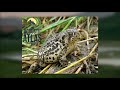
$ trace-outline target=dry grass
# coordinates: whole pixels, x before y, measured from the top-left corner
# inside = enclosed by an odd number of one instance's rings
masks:
[[[42,17],[41,21],[41,25],[43,25],[42,30],[40,34],[43,33],[42,35],[44,36],[41,38],[45,40],[47,37],[49,41],[49,35],[52,35],[53,33],[63,31],[67,29],[67,28],[76,27],[79,31],[81,34],[80,38],[82,39],[78,42],[76,44],[78,47],[78,51],[74,51],[70,52],[70,53],[67,57],[67,58],[69,62],[68,66],[64,68],[59,66],[59,63],[52,64],[48,64],[46,67],[41,70],[39,69],[32,73],[43,74],[90,74],[97,73],[98,71],[98,35],[98,18],[96,17],[82,17],[78,18],[74,17],[54,17],[50,18],[46,17]],[[22,60],[22,71],[23,73],[27,73],[30,66],[36,62],[37,62],[37,50],[38,46],[36,45],[35,47],[35,44],[33,49],[33,46],[29,46],[26,44],[31,44],[26,42],[22,44],[24,45],[22,49],[23,49]],[[41,44],[46,43],[44,42],[40,44],[43,45]],[[54,20],[54,24],[53,22]],[[59,24],[56,24],[57,23]]]

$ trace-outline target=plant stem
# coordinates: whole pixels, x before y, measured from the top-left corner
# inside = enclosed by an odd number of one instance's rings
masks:
[[[64,28],[62,31],[66,30],[68,27],[76,17],[73,17]]]
[[[47,66],[41,71],[38,73],[40,74],[44,73],[52,64],[50,64]]]
[[[30,44],[24,43],[26,42],[22,42],[22,45],[29,47],[30,47]]]
[[[89,40],[94,40],[99,38],[97,37],[93,37],[95,38],[90,38],[82,41],[76,42],[78,43],[81,44],[79,43],[87,42]]]
[[[81,59],[75,62],[74,62],[66,67],[54,73],[55,74],[59,74],[64,71],[79,63],[83,61],[88,59],[90,57],[94,55],[93,53],[97,47],[98,46],[98,42],[93,48],[89,54],[90,55],[88,55]]]
[[[38,52],[29,48],[25,48],[25,49],[35,53],[36,53]]]

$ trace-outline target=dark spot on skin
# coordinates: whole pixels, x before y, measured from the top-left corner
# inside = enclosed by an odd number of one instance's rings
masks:
[[[53,61],[55,59],[53,56]]]
[[[58,45],[60,44],[56,43],[56,47],[58,47]]]
[[[44,54],[46,53],[48,52],[44,52]]]
[[[65,43],[63,43],[63,46],[65,46]]]
[[[61,48],[62,48],[61,44],[60,47]]]
[[[54,54],[54,52],[49,53],[52,54]]]
[[[57,47],[53,45],[52,47],[52,51],[53,50]]]
[[[53,63],[53,61],[50,61],[50,63]]]
[[[53,49],[49,48],[48,52],[53,51],[51,50]]]
[[[48,58],[51,59],[51,57]]]
[[[59,47],[57,50],[59,51]]]
[[[59,41],[62,43],[62,40]]]
[[[48,59],[48,58],[49,57],[45,58]]]
[[[57,56],[59,54],[54,54]]]
[[[57,42],[59,40],[56,39],[55,41]]]
[[[46,56],[48,56],[48,53],[46,53]]]
[[[62,41],[62,44],[65,44],[65,41]]]
[[[59,50],[57,49],[54,51],[57,52]]]
[[[51,44],[47,47],[51,47],[52,45]]]
[[[62,57],[62,55],[59,55],[59,57]]]
[[[62,38],[62,41],[65,37],[65,34]]]
[[[56,47],[58,47],[58,45],[60,44],[56,43]]]
[[[54,51],[56,52],[60,51],[59,50],[59,48]]]
[[[52,45],[55,44],[53,40],[51,43]]]
[[[46,44],[49,45],[50,45],[50,41],[49,43]]]

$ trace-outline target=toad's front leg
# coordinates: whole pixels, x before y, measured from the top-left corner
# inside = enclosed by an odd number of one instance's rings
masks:
[[[42,70],[42,67],[43,69],[46,65],[47,67],[47,64],[41,61],[40,62],[36,62],[32,64],[28,70],[28,73],[34,73],[36,71]]]
[[[59,61],[62,67],[66,67],[68,65],[68,61],[66,57],[67,56],[62,56],[64,57],[61,57]]]
[[[68,61],[66,57],[67,56],[66,52],[67,54],[67,48],[64,48],[64,51],[60,53],[59,60],[60,63],[62,67],[66,67],[68,65]]]
[[[37,62],[36,62],[32,64],[28,70],[28,73],[33,73],[39,66]]]
[[[48,64],[42,61],[39,61],[39,66],[42,68],[48,65]]]

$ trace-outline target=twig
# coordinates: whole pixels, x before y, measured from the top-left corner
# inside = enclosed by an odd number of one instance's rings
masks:
[[[90,38],[82,41],[76,42],[80,44],[81,43],[86,42],[90,40],[94,40],[99,38],[97,37],[93,37],[95,38]]]
[[[67,17],[65,15],[62,20],[63,20]]]
[[[29,47],[31,46],[31,45],[24,42],[22,42],[22,45]]]
[[[22,57],[26,57],[33,56],[37,56],[37,54],[25,54],[23,55],[22,56]]]
[[[35,53],[39,53],[38,52],[29,48],[25,48],[25,49]]]
[[[43,70],[38,73],[39,74],[41,74],[45,72],[52,64],[50,64],[43,69]]]
[[[93,48],[89,54],[90,55],[88,55],[81,59],[75,62],[74,62],[66,67],[54,73],[55,74],[59,74],[64,71],[79,63],[83,61],[88,59],[90,57],[94,55],[95,54],[91,54],[94,52],[98,45],[98,42]]]
[[[81,70],[83,66],[83,63],[77,70],[75,73],[76,74],[78,74]]]
[[[90,37],[97,36],[99,35],[97,34],[89,34]]]
[[[86,39],[89,39],[89,36],[87,31],[82,29],[82,30],[79,31],[83,31],[85,33],[86,37]],[[87,41],[88,50],[90,50],[89,43],[89,41]]]
[[[89,55],[75,62],[74,62],[66,67],[54,73],[55,74],[59,74],[64,71],[79,63],[87,59],[93,55],[95,54],[89,54]]]
[[[79,30],[80,29],[87,23],[85,22],[81,23],[83,24],[78,25]]]
[[[90,73],[91,75],[91,73],[90,69],[86,60],[83,61],[83,62],[86,66],[87,71],[88,69],[88,73]]]
[[[86,66],[89,72],[90,73],[91,73],[90,69],[85,59],[83,62]],[[86,39],[88,39],[89,39],[89,36],[87,31],[86,30],[82,30],[86,35]],[[90,51],[89,41],[87,40],[87,47],[89,53]],[[89,17],[88,19],[88,25],[89,23]],[[88,31],[89,29],[89,24],[88,26]]]
[[[22,63],[30,64],[30,65],[34,63],[36,61],[22,61]]]
[[[22,57],[22,61],[25,60],[29,60],[32,58],[30,57]],[[38,59],[37,56],[34,56],[32,59],[33,60],[37,60]]]
[[[98,42],[93,48],[89,54],[92,54],[98,46]]]
[[[90,21],[89,23],[90,17],[87,17],[87,29],[89,32]]]
[[[90,17],[89,22],[91,25],[92,19],[92,17],[91,19]],[[89,26],[90,26],[90,25],[89,25]]]

